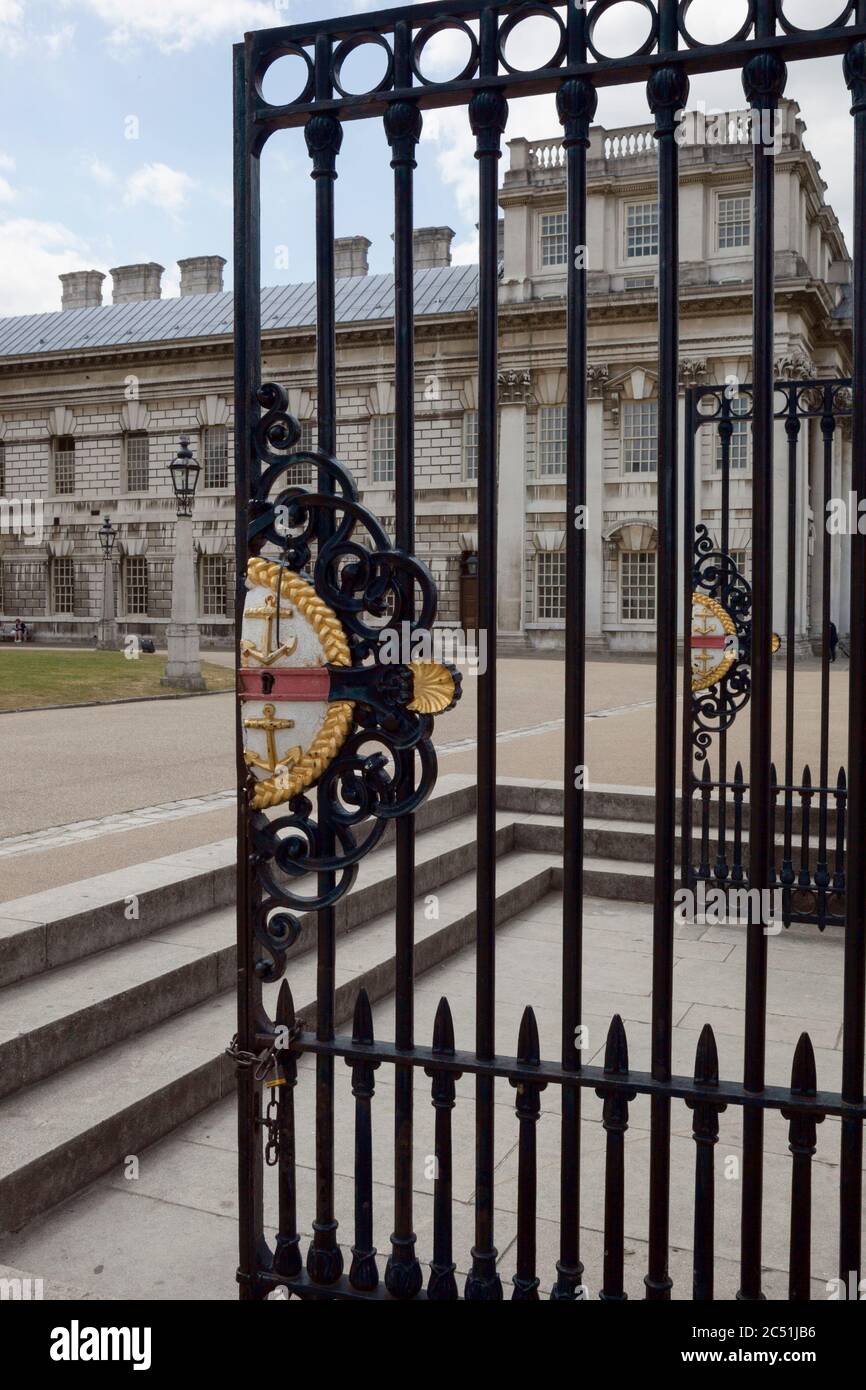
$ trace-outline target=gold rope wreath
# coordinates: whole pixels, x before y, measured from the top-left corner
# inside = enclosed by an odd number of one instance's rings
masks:
[[[319,779],[344,743],[352,727],[354,704],[348,701],[329,703],[322,726],[303,756],[279,783],[271,779],[256,781],[252,795],[252,809],[261,810],[276,806],[292,799]],[[294,605],[311,626],[320,640],[327,663],[336,666],[350,666],[350,651],[344,630],[336,614],[319,596],[308,581],[274,563],[258,558],[250,558],[246,574],[251,585],[270,588],[275,594],[279,582],[281,596]]]
[[[717,600],[695,592],[692,597],[693,605],[699,605],[719,620],[726,636],[736,636],[736,625],[728,612]],[[723,678],[737,661],[737,655],[727,653],[717,666],[707,675],[702,677],[692,674],[692,690],[696,692],[708,688]],[[701,635],[692,633],[693,637]]]

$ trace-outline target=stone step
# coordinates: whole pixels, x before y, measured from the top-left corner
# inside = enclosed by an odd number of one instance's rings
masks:
[[[0,989],[0,1097],[45,1078],[61,1066],[79,1062],[103,1048],[117,1044],[233,986],[236,972],[236,915],[233,907],[202,914],[148,936],[37,974]],[[416,842],[416,891],[421,898],[475,869],[476,850],[474,818],[464,817],[418,835]],[[393,848],[387,845],[365,860],[360,886],[337,905],[336,928],[339,937],[393,908],[397,896]],[[300,916],[301,932],[292,952],[295,960],[316,945],[316,914],[306,913]],[[506,854],[514,845],[514,820],[506,813],[498,816],[497,853]]]
[[[0,987],[111,948],[149,936],[158,931],[234,903],[236,840],[232,837],[202,847],[0,904]],[[472,777],[452,773],[442,777],[431,796],[415,817],[419,835],[474,812],[475,789]],[[373,864],[392,844],[394,830],[389,826],[379,846],[365,863]]]
[[[586,859],[603,858],[635,864],[653,864],[655,851],[655,828],[652,823],[606,818],[586,817],[584,823],[584,854]],[[516,819],[515,826],[515,843],[519,848],[539,850],[546,853],[562,854],[563,830],[561,817],[553,815],[534,815]],[[682,837],[678,827],[674,839],[674,863],[679,868]],[[729,816],[726,841],[728,861],[732,859],[733,845],[732,822]],[[701,837],[696,833],[693,838],[693,864],[700,863]],[[715,862],[719,836],[714,830],[709,841],[711,862]],[[792,834],[793,856],[796,864],[801,846],[801,835]],[[742,846],[742,865],[747,868],[749,860],[747,836],[744,831]],[[832,873],[835,862],[835,841],[828,836],[828,849]],[[785,842],[784,835],[777,833],[774,840],[780,852]],[[813,860],[816,852],[817,840],[814,823],[811,841]],[[618,892],[610,895],[597,892],[597,896],[621,896]],[[782,860],[779,853],[777,863]]]
[[[55,1062],[47,1077],[0,1100],[0,1233],[17,1229],[113,1168],[123,1171],[122,1163],[233,1089],[235,1072],[223,1051],[235,1028],[235,992],[228,989],[62,1070],[63,1046],[47,1049]],[[373,1001],[386,997],[394,988],[395,972],[393,911],[387,910],[343,934],[337,949],[336,1024],[349,1020],[358,989],[365,986]],[[468,871],[437,888],[433,903],[429,891],[415,900],[416,974],[422,975],[475,938],[475,874]],[[524,910],[550,890],[556,865],[549,855],[511,850],[502,855],[497,876],[497,925]],[[298,1014],[314,1024],[316,955],[308,950],[292,961],[289,975]],[[273,1016],[278,985],[264,990],[265,1004]]]

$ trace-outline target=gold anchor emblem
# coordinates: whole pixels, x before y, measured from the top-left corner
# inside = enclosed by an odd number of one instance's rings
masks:
[[[250,750],[245,750],[244,757],[247,766],[256,767],[268,772],[273,775],[279,770],[287,770],[298,762],[304,753],[300,746],[294,746],[280,759],[277,754],[275,734],[279,731],[295,728],[295,720],[275,718],[276,710],[274,704],[268,703],[263,706],[263,717],[259,719],[243,719],[244,729],[265,731],[266,736],[267,760],[261,758]]]
[[[280,607],[278,615],[276,594],[272,594],[266,599],[263,607],[246,611],[245,617],[264,619],[264,651],[257,649],[251,640],[246,639],[241,642],[241,661],[244,666],[250,665],[249,658],[254,658],[263,666],[269,666],[275,663],[280,657],[293,655],[297,647],[297,638],[293,637],[287,642],[275,649],[271,648],[271,637],[273,625],[278,617],[294,617],[294,610],[289,607]]]

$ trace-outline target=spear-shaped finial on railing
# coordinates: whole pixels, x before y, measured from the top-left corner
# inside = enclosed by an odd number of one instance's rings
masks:
[[[811,1297],[812,1159],[817,1149],[817,1126],[825,1116],[819,1111],[799,1105],[781,1109],[782,1116],[789,1121],[789,1149],[792,1155],[791,1215],[790,1228],[789,1295],[790,1301],[808,1301]],[[792,1064],[791,1095],[807,1102],[817,1096],[817,1070],[813,1046],[809,1035],[804,1032],[799,1039]]]
[[[540,1115],[540,1095],[543,1085],[523,1079],[511,1078],[511,1084],[517,1092],[515,1106],[519,1124],[518,1167],[518,1222],[516,1271],[513,1277],[512,1301],[537,1301],[539,1284],[536,1269],[537,1142],[536,1125]],[[534,1010],[528,1006],[524,1009],[519,1030],[517,1057],[518,1066],[532,1068],[540,1064],[540,1041]]]
[[[714,1294],[714,1218],[715,1180],[713,1151],[719,1135],[719,1115],[726,1107],[711,1095],[690,1098],[685,1102],[693,1112],[693,1138],[696,1145],[695,1164],[694,1250],[693,1269],[693,1299],[700,1301],[712,1301]],[[695,1085],[710,1092],[719,1085],[719,1062],[717,1045],[712,1027],[707,1024],[702,1031],[697,1045],[694,1072]]]
[[[605,1168],[604,1235],[604,1267],[603,1288],[598,1296],[603,1301],[625,1301],[624,1277],[624,1136],[628,1126],[628,1105],[637,1093],[626,1086],[607,1087],[603,1084],[595,1089],[603,1101],[603,1125],[607,1134]],[[615,1014],[609,1027],[605,1050],[604,1077],[621,1078],[629,1073],[628,1045],[622,1018]]]
[[[352,1070],[352,1092],[355,1099],[355,1235],[349,1281],[354,1288],[367,1292],[377,1288],[379,1277],[373,1233],[371,1101],[374,1093],[374,1073],[379,1061],[351,1057],[346,1059]],[[356,999],[353,1015],[352,1042],[357,1045],[372,1046],[375,1040],[371,1005],[366,989],[361,988]]]
[[[275,1078],[277,1115],[278,1169],[278,1232],[276,1237],[273,1263],[275,1272],[288,1277],[296,1277],[303,1271],[297,1226],[294,1093],[297,1080],[297,1057],[288,1045],[296,1032],[297,1024],[294,1004],[288,981],[284,979],[279,990],[275,1019],[277,1034],[277,1074]]]

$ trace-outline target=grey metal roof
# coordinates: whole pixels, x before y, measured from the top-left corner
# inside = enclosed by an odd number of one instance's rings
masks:
[[[233,327],[233,294],[225,292],[0,319],[0,359],[230,335]],[[415,308],[418,316],[464,312],[477,306],[478,266],[464,265],[415,271]],[[390,274],[343,278],[336,282],[336,307],[338,323],[366,322],[393,317],[394,279]],[[261,293],[263,331],[307,327],[315,323],[315,284],[306,283],[266,288]]]

